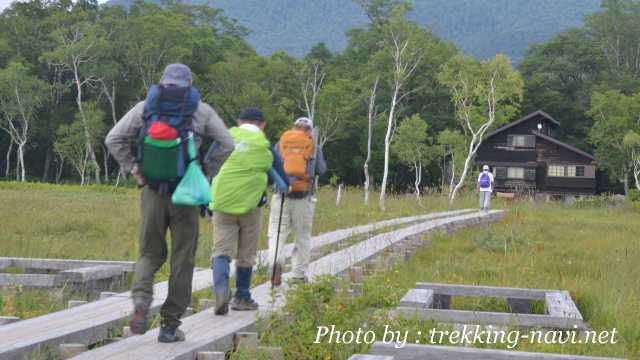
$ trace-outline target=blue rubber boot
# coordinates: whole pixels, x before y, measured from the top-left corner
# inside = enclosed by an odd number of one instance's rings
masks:
[[[251,280],[252,272],[252,267],[236,267],[236,282],[237,290],[233,300],[231,304],[231,308],[238,311],[257,310],[259,305],[251,298],[250,289]]]
[[[229,307],[229,302],[231,299],[231,291],[229,287],[229,281],[230,265],[231,259],[227,256],[218,256],[214,257],[212,266],[214,287],[213,291],[215,295],[216,301],[215,309],[214,310],[216,315],[224,315],[228,313]]]

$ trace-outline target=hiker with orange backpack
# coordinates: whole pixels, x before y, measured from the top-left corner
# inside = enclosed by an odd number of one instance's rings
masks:
[[[143,188],[141,198],[141,228],[139,240],[139,258],[135,266],[131,292],[134,308],[129,324],[133,334],[143,334],[147,331],[150,306],[153,299],[154,276],[167,259],[167,254],[171,252],[171,265],[167,298],[160,309],[161,321],[158,342],[173,342],[185,340],[185,334],[178,328],[181,323],[180,319],[191,302],[192,282],[198,236],[198,207],[175,202],[173,196],[179,192],[180,185],[197,162],[195,152],[203,137],[211,138],[219,144],[207,167],[211,169],[221,166],[234,147],[234,142],[221,119],[211,106],[201,101],[197,90],[192,85],[191,70],[184,64],[172,64],[167,66],[158,85],[153,85],[149,90],[146,100],[135,105],[108,133],[105,142],[110,152],[119,163],[123,172],[130,173]],[[138,138],[138,154],[135,158],[131,151],[131,144]],[[171,248],[167,247],[166,234],[169,228],[172,236]]]
[[[322,175],[326,170],[326,164],[322,150],[317,143],[317,136],[313,137],[313,123],[309,118],[301,117],[295,121],[293,128],[284,133],[275,148],[282,159],[284,164],[284,169],[289,181],[289,192],[285,194],[275,191],[272,197],[270,212],[268,233],[269,243],[269,257],[272,268],[272,286],[280,286],[284,259],[280,253],[289,234],[292,230],[294,237],[294,249],[292,255],[292,283],[308,282],[308,269],[311,257],[311,234],[316,201],[314,185],[316,175]]]

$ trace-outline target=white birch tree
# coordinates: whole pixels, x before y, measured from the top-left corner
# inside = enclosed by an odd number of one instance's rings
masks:
[[[454,183],[456,176],[456,169],[461,168],[465,158],[465,152],[466,144],[465,137],[459,131],[446,129],[438,133],[438,143],[443,149],[443,163],[445,164],[442,169],[444,182],[448,185],[448,196],[450,197],[454,188]]]
[[[433,148],[428,144],[428,125],[417,113],[409,118],[405,119],[398,128],[397,134],[392,145],[392,150],[397,156],[400,161],[408,166],[415,173],[414,182],[414,194],[419,201],[421,195],[420,186],[422,181],[423,165],[431,161]]]
[[[631,166],[631,172],[634,178],[636,189],[640,191],[640,134],[639,134],[632,130],[629,130],[625,135],[623,139],[623,144],[627,150],[630,154]]]
[[[416,33],[413,28],[414,24],[408,23],[404,17],[404,12],[399,12],[391,18],[384,28],[386,45],[383,51],[387,52],[390,59],[391,72],[390,77],[390,83],[391,95],[387,120],[387,128],[384,143],[385,146],[383,176],[381,186],[379,201],[379,208],[384,211],[390,161],[390,147],[392,142],[396,124],[396,119],[399,107],[405,97],[417,89],[407,89],[407,86],[417,67],[424,56],[425,52],[423,48],[419,46],[418,42],[415,38]]]
[[[315,123],[315,118],[318,99],[323,86],[326,74],[320,63],[313,62],[305,66],[303,73],[301,84],[301,91],[303,98],[302,110],[307,114],[307,117]]]
[[[81,117],[80,113],[77,113],[74,122],[60,126],[56,135],[57,140],[54,145],[54,150],[64,162],[70,163],[80,178],[81,185],[85,185],[88,183],[87,172],[91,170],[91,162],[89,150],[86,146],[85,141],[85,126]],[[105,115],[94,102],[90,102],[85,105],[85,112],[86,120],[89,125],[91,140],[96,143],[103,137],[106,129],[103,119]]]
[[[629,176],[634,174],[635,160],[638,150],[636,144],[637,136],[640,132],[640,93],[627,95],[615,90],[610,90],[603,93],[595,92],[591,99],[591,109],[588,113],[595,119],[589,133],[590,142],[595,145],[595,155],[599,166],[608,171],[608,176],[619,180],[624,186],[625,195],[628,196],[630,187]]]
[[[100,183],[100,166],[97,160],[96,151],[96,144],[92,139],[87,116],[83,107],[83,97],[85,86],[100,83],[101,79],[88,70],[95,65],[101,51],[106,45],[106,40],[100,28],[87,22],[80,23],[58,29],[54,35],[58,42],[58,47],[51,52],[44,55],[51,65],[63,72],[71,73],[73,79],[72,84],[75,88],[76,94],[75,102],[79,112],[79,118],[82,124],[88,160],[94,172],[96,183]]]
[[[365,178],[364,187],[364,202],[367,206],[369,202],[369,196],[372,183],[372,179],[369,172],[369,167],[372,155],[372,146],[373,128],[374,122],[377,116],[376,97],[379,80],[377,76],[373,86],[369,91],[368,104],[368,125],[367,148],[367,153],[364,165],[364,174]]]
[[[37,113],[46,101],[47,90],[46,83],[29,75],[27,70],[22,64],[13,62],[4,69],[0,69],[0,126],[10,137],[10,143],[7,155],[7,177],[9,168],[10,154],[15,143],[17,147],[16,168],[16,180],[26,181],[25,154],[25,148],[29,141],[31,129],[35,122]]]
[[[438,77],[440,83],[449,88],[457,117],[466,139],[466,155],[463,167],[459,176],[455,181],[455,185],[450,193],[450,202],[454,201],[458,192],[463,186],[467,176],[471,169],[473,160],[488,131],[493,128],[505,123],[514,116],[519,107],[523,91],[523,82],[519,73],[513,70],[511,62],[506,56],[499,54],[494,59],[478,62],[468,57],[460,55],[456,56],[446,63]]]

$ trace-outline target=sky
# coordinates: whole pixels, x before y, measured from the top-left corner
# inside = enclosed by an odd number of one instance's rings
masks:
[[[14,0],[0,0],[0,11],[9,6]],[[99,3],[102,3],[106,1],[107,0],[98,0]]]
[[[11,0],[0,0],[0,10],[2,10],[10,4]]]

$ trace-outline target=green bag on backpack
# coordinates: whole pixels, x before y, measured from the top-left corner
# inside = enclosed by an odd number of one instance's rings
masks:
[[[209,187],[209,183],[207,179],[196,160],[196,154],[195,145],[193,139],[193,134],[190,134],[188,141],[188,152],[190,161],[186,171],[175,190],[172,196],[172,203],[178,205],[196,206],[209,204],[212,200],[211,193]]]

